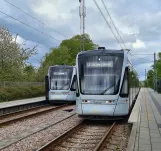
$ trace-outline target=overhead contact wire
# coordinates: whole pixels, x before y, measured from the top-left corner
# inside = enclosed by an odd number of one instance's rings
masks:
[[[125,48],[126,50],[127,48],[118,30],[118,29],[115,24],[106,6],[104,2],[104,0],[101,0],[106,11],[108,16],[109,16],[110,19],[119,37],[121,41]]]
[[[96,1],[97,0],[93,0],[97,8],[100,12],[106,23],[110,29],[116,40],[122,49],[123,49],[122,45],[121,45],[119,40],[115,34],[112,28],[108,22],[106,18],[101,9]]]
[[[27,27],[31,28],[36,31],[44,35],[57,41],[59,41],[59,40],[41,31],[23,22],[17,19],[12,16],[9,15],[5,13],[0,10],[0,14],[1,13],[13,19],[14,20],[15,20],[21,23],[22,24],[26,25]]]
[[[61,35],[66,38],[68,37],[58,31],[49,26],[41,21],[34,17],[28,13],[24,11],[20,8],[12,3],[6,0],[3,0],[14,7],[27,15],[40,23],[51,29],[55,32]]]

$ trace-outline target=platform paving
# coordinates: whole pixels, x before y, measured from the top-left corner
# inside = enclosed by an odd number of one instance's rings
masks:
[[[45,97],[35,97],[37,98],[33,98],[25,99],[17,100],[13,101],[5,102],[0,103],[0,109],[5,108],[12,107],[13,106],[24,105],[25,104],[38,102],[46,100],[45,99]]]
[[[135,130],[136,131],[132,133],[130,137],[130,142],[128,146],[127,151],[161,151],[161,94],[159,94],[153,90],[148,88],[142,88],[140,91],[133,110],[129,119],[129,123],[133,123],[133,130]]]
[[[18,111],[27,109],[35,107],[42,105],[48,104],[48,101],[45,100],[45,97],[35,97],[37,98],[32,98],[28,99],[18,100],[6,102],[0,103],[0,116],[6,114]]]

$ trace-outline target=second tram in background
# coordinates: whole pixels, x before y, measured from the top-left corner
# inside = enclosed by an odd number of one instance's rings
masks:
[[[74,66],[62,65],[57,65],[53,66],[50,66],[48,72],[48,77],[47,75],[45,80],[46,86],[46,100],[48,100],[52,103],[72,103],[76,101],[76,96],[75,92],[76,88],[76,69]]]
[[[126,117],[129,113],[133,103],[139,91],[139,81],[137,77],[137,73],[134,70],[129,60],[128,56],[127,51],[119,50],[108,50],[101,46],[98,50],[93,50],[89,51],[81,52],[77,55],[76,61],[77,75],[77,84],[78,84],[76,92],[76,111],[79,117],[88,118],[108,118],[106,119],[113,118],[122,118]]]

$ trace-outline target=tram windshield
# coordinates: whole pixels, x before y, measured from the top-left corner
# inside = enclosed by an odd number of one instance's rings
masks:
[[[105,94],[109,95],[113,95],[118,93],[120,83],[122,67],[123,63],[123,56],[111,55],[102,56],[104,55],[101,56],[95,56],[83,57],[79,58],[79,63],[78,61],[79,67],[79,71],[80,89],[82,94],[101,95]]]
[[[68,90],[70,87],[71,81],[73,70],[72,66],[71,68],[65,68],[51,67],[50,70],[50,79],[51,83],[50,84],[51,90]]]

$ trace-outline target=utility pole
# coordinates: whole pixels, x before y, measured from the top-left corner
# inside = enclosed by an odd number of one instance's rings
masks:
[[[81,50],[84,51],[85,43],[85,23],[86,11],[85,4],[85,0],[79,0],[80,4],[79,10],[80,20],[80,28],[81,42]]]
[[[154,78],[153,76],[154,80],[154,90],[155,92],[157,88],[156,79],[156,53],[154,53]]]
[[[147,87],[146,76],[146,68],[145,71],[145,87]]]
[[[146,79],[146,68],[145,70],[145,81]]]

